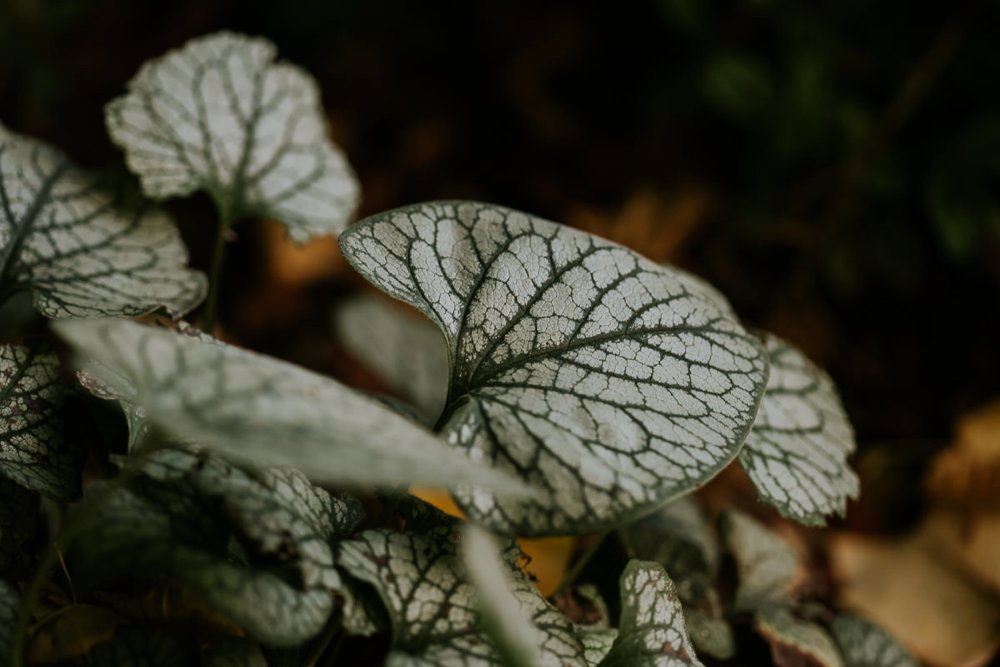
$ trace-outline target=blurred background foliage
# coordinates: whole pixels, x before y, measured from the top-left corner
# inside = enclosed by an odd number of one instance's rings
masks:
[[[775,331],[800,345],[835,377],[858,432],[865,496],[850,516],[852,528],[904,530],[920,510],[920,480],[930,459],[949,439],[955,418],[1000,393],[1000,60],[996,37],[1000,4],[993,2],[666,0],[642,2],[403,2],[184,0],[162,3],[117,0],[4,0],[0,5],[0,119],[12,128],[47,139],[85,165],[125,176],[121,158],[104,133],[102,109],[146,60],[207,32],[226,27],[275,40],[281,56],[307,68],[320,82],[334,137],[346,151],[363,184],[363,215],[432,198],[475,198],[515,207],[611,237],[654,258],[683,265],[720,287],[750,324]],[[293,250],[272,225],[243,226],[225,275],[225,329],[233,340],[360,383],[371,383],[330,340],[330,307],[360,284],[344,268],[333,243]],[[206,267],[215,217],[209,201],[196,198],[170,205],[189,240],[196,266]]]

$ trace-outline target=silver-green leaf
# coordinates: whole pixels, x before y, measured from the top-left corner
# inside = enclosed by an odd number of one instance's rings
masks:
[[[853,432],[831,379],[824,371],[813,364],[795,347],[773,335],[766,335],[765,341],[771,364],[767,388],[751,432],[740,455],[740,462],[759,491],[761,499],[777,508],[784,516],[809,525],[823,525],[826,515],[836,512],[843,515],[847,498],[858,497],[859,479],[845,460],[856,449]]]
[[[795,617],[788,608],[780,606],[770,606],[759,609],[754,615],[754,624],[757,631],[769,642],[776,664],[812,664],[822,667],[845,667],[837,648],[827,631],[815,623]],[[785,659],[779,662],[779,656]]]
[[[122,576],[140,579],[160,577],[193,590],[205,604],[244,627],[255,639],[272,646],[294,646],[318,634],[329,618],[342,581],[334,565],[331,541],[349,533],[360,518],[357,501],[332,495],[309,484],[299,472],[283,469],[245,471],[217,459],[174,449],[160,449],[145,458],[129,483],[106,482],[80,510],[80,521],[86,522],[81,538],[73,544],[67,558],[71,573],[79,584],[91,586]]]
[[[228,32],[220,32],[192,40],[183,47],[145,64],[128,85],[128,93],[107,105],[106,120],[111,138],[125,150],[128,167],[140,177],[144,192],[154,200],[183,195],[206,189],[231,218],[252,214],[276,218],[286,226],[289,237],[301,244],[316,236],[341,232],[358,204],[358,184],[341,151],[330,141],[316,83],[304,70],[284,62],[275,62],[276,48],[270,41]]]
[[[341,237],[341,249],[355,268],[378,287],[424,312],[445,333],[451,362],[448,402],[442,424],[454,445],[476,460],[518,475],[541,493],[530,499],[515,499],[476,489],[458,490],[457,501],[469,515],[494,529],[526,535],[581,533],[616,526],[692,489],[713,476],[736,456],[752,423],[765,383],[768,365],[759,341],[745,332],[733,317],[672,272],[610,241],[492,204],[444,202],[423,204],[376,215],[348,229]]]
[[[387,384],[418,409],[422,420],[429,424],[435,424],[444,407],[448,387],[448,351],[440,330],[425,319],[409,315],[382,298],[360,297],[345,303],[334,314],[333,325],[338,338],[350,353],[376,373]]]
[[[75,167],[64,154],[48,146],[0,128],[0,297],[21,289],[31,290],[37,310],[51,318],[140,315],[162,308],[177,317],[194,308],[204,297],[207,282],[201,273],[185,268],[188,256],[176,227],[165,213],[154,210],[118,210],[114,199],[102,189],[98,178]]]
[[[297,467],[315,480],[338,483],[391,485],[410,482],[451,487],[458,483],[481,484],[515,493],[523,487],[517,479],[455,454],[430,432],[371,399],[335,381],[290,364],[215,341],[120,320],[83,320],[57,323],[55,330],[83,355],[84,369],[120,400],[143,409],[147,420],[180,440],[213,449],[236,460]]]
[[[620,578],[622,609],[618,636],[604,661],[600,663],[601,667],[683,667],[701,664],[687,635],[681,605],[673,584],[661,565],[647,561],[631,560]]]
[[[618,630],[614,628],[603,628],[577,627],[577,636],[583,646],[586,663],[591,667],[595,667],[601,663],[610,652],[615,640],[618,636]]]
[[[879,626],[864,618],[849,614],[840,614],[831,623],[831,630],[842,655],[845,667],[917,667],[917,663],[913,658],[895,639]]]
[[[756,520],[741,512],[730,510],[720,516],[720,528],[722,536],[736,560],[739,578],[739,583],[733,603],[733,608],[738,611],[752,611],[772,605],[783,605],[788,603],[797,578],[800,562],[797,554],[789,544]]]
[[[449,665],[494,667],[506,664],[503,659],[512,655],[499,650],[491,637],[503,637],[502,641],[511,641],[511,632],[517,634],[515,654],[521,656],[526,651],[532,664],[557,667],[586,666],[582,647],[569,620],[540,597],[533,585],[508,559],[504,564],[512,587],[507,593],[516,600],[517,608],[504,607],[520,619],[515,625],[523,630],[523,621],[529,619],[529,639],[511,625],[485,633],[481,630],[480,603],[495,605],[495,601],[485,601],[480,597],[494,586],[479,580],[479,588],[466,577],[455,544],[455,526],[444,520],[437,525],[419,533],[378,530],[365,531],[359,539],[341,543],[338,562],[351,575],[374,586],[389,612],[393,630],[392,651],[386,664],[395,667]],[[524,640],[534,644],[534,652],[525,647]],[[498,622],[513,623],[509,618]]]
[[[36,347],[9,345],[0,347],[0,475],[30,489],[38,491],[56,500],[71,500],[80,494],[80,458],[66,441],[61,413],[62,401],[68,389],[59,376],[59,362],[57,357]]]

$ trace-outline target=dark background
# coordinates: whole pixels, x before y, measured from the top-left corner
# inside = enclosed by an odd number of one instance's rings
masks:
[[[859,436],[865,505],[849,518],[855,528],[904,529],[918,511],[920,478],[928,460],[949,441],[956,417],[1000,393],[1000,64],[997,40],[1000,6],[992,2],[915,3],[902,1],[670,0],[643,2],[377,2],[186,0],[167,2],[4,0],[0,5],[0,120],[13,129],[47,139],[88,167],[125,175],[121,158],[104,133],[102,110],[145,61],[204,33],[224,28],[270,37],[283,57],[308,69],[319,81],[334,136],[359,174],[363,193],[362,216],[412,202],[446,197],[488,200],[582,227],[691,269],[722,289],[749,324],[774,331],[797,343],[834,375]],[[339,375],[354,373],[329,341],[330,306],[361,284],[343,270],[331,270],[322,280],[275,289],[262,268],[274,241],[261,223],[243,223],[226,269],[224,322],[232,339]],[[215,215],[206,197],[170,204],[190,244],[195,265],[206,268]]]

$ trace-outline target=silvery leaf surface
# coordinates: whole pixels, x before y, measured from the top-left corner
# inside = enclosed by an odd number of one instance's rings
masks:
[[[504,665],[504,653],[497,650],[494,638],[528,627],[528,638],[518,632],[516,644],[524,648],[522,640],[527,640],[535,650],[529,651],[535,664],[558,666],[585,665],[582,646],[574,633],[571,621],[542,599],[528,578],[506,557],[503,564],[511,585],[505,602],[517,601],[516,622],[505,619],[509,624],[505,631],[483,632],[479,604],[496,604],[480,600],[485,581],[475,584],[467,577],[455,544],[456,526],[450,521],[440,518],[435,525],[428,522],[420,532],[398,532],[384,529],[364,531],[358,539],[341,543],[338,563],[352,576],[374,586],[386,607],[392,623],[393,637],[392,650],[386,664],[395,667],[454,665],[471,667]],[[490,567],[481,563],[476,567]]]
[[[59,361],[56,356],[35,346],[0,345],[0,476],[57,500],[73,500],[80,492],[80,458],[66,438],[61,411],[67,387],[59,376]]]
[[[333,321],[335,333],[350,353],[379,376],[385,383],[418,409],[422,420],[433,425],[443,411],[448,387],[448,351],[439,329],[425,319],[402,312],[400,308],[379,298],[364,295],[347,302],[335,311]]]
[[[35,307],[49,318],[143,315],[162,308],[177,318],[199,304],[206,292],[206,278],[199,272],[186,268],[188,256],[177,229],[165,212],[149,209],[127,210],[116,208],[116,200],[104,190],[98,178],[74,166],[64,154],[40,142],[11,132],[0,126],[0,296],[22,288],[32,291]]]
[[[860,480],[845,460],[856,449],[853,432],[832,381],[826,373],[811,362],[795,347],[773,335],[765,335],[765,342],[770,359],[770,373],[766,391],[751,432],[740,455],[741,464],[758,489],[761,499],[777,508],[783,516],[810,525],[824,525],[826,514],[844,514],[847,498],[857,498]]]
[[[730,510],[723,513],[720,519],[720,531],[725,542],[734,556],[738,570],[739,582],[732,607],[739,611],[751,611],[772,605],[780,606],[788,603],[797,579],[800,562],[798,555],[788,543],[755,519],[741,512]]]
[[[474,489],[458,490],[457,501],[471,517],[495,530],[528,535],[583,533],[616,526],[702,484],[736,456],[754,418],[766,379],[768,364],[758,340],[744,331],[732,315],[673,271],[609,241],[510,209],[481,203],[442,202],[416,205],[374,216],[348,229],[340,238],[342,251],[355,268],[379,288],[421,310],[445,332],[451,362],[449,393],[442,425],[451,443],[473,459],[517,475],[539,492],[535,498],[518,499]]]
[[[285,62],[275,62],[277,48],[267,40],[229,32],[220,32],[190,40],[185,46],[146,63],[128,85],[128,93],[111,102],[106,109],[107,127],[114,142],[124,149],[129,168],[140,177],[145,194],[155,200],[187,195],[197,190],[207,190],[231,218],[252,214],[274,218],[285,225],[289,237],[301,244],[317,236],[341,232],[358,203],[358,184],[345,158],[329,138],[316,82],[303,70]]]
[[[681,605],[672,582],[661,565],[650,561],[631,560],[620,578],[622,609],[618,635],[605,659],[600,663],[601,667],[670,667],[701,666],[686,632]]]
[[[849,614],[840,614],[832,621],[831,630],[842,655],[845,667],[917,667],[917,662],[896,639],[876,624],[862,617]]]
[[[121,320],[83,320],[57,323],[55,329],[81,356],[84,370],[105,386],[105,391],[127,404],[144,409],[146,419],[171,436],[245,462],[296,467],[315,480],[335,483],[392,485],[404,483],[450,486],[460,483],[480,484],[516,493],[524,487],[515,477],[455,455],[434,434],[344,385],[291,364],[231,346],[209,338],[149,327]]]
[[[834,642],[827,631],[815,623],[795,617],[785,606],[769,606],[756,611],[754,615],[754,623],[756,630],[771,644],[772,654],[777,664],[808,664],[820,667],[846,667]]]
[[[334,564],[331,542],[347,535],[360,518],[360,507],[352,498],[335,496],[309,484],[301,474],[287,469],[243,470],[216,458],[177,449],[160,449],[144,458],[139,472],[126,468],[127,482],[105,482],[79,512],[86,529],[67,555],[70,572],[81,585],[94,586],[116,577],[144,580],[153,576],[190,589],[208,606],[244,627],[253,638],[272,646],[293,646],[311,638],[326,625],[342,582]],[[236,540],[241,548],[233,552],[231,540]]]

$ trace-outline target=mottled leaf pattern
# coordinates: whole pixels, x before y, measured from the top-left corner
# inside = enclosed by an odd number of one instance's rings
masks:
[[[375,587],[387,609],[393,626],[393,649],[386,664],[394,667],[424,665],[497,666],[504,664],[491,641],[480,631],[475,588],[463,575],[455,548],[454,525],[439,518],[437,524],[419,533],[378,530],[365,531],[359,539],[341,543],[338,562],[351,575]],[[585,665],[582,648],[569,620],[540,597],[533,585],[513,564],[507,563],[513,583],[513,594],[520,604],[520,613],[526,615],[540,634],[540,664],[558,666]],[[408,523],[410,530],[417,529]]]
[[[328,137],[318,89],[311,77],[299,68],[283,62],[275,63],[276,48],[266,40],[222,31],[190,41],[183,47],[145,64],[128,85],[129,92],[107,105],[106,118],[110,137],[125,150],[128,167],[140,177],[145,193],[155,199],[186,195],[200,189],[208,190],[231,217],[253,214],[276,218],[286,226],[289,236],[300,244],[315,236],[341,232],[357,205],[358,187],[348,163]]]
[[[751,432],[740,455],[740,462],[766,502],[776,507],[784,516],[811,525],[823,525],[825,516],[835,512],[843,515],[848,497],[857,497],[860,482],[845,460],[855,448],[853,432],[833,384],[828,375],[809,361],[799,350],[773,335],[766,335],[765,341],[771,364],[767,388]]]
[[[727,511],[720,518],[722,536],[736,560],[739,578],[739,584],[733,603],[734,609],[741,611],[752,611],[771,604],[782,604],[787,602],[798,574],[799,562],[798,556],[789,544],[754,519],[738,511]]]
[[[12,583],[0,578],[0,664],[9,664],[9,656],[13,635],[20,606],[20,593]]]
[[[695,655],[695,650],[687,636],[680,602],[670,579],[660,564],[647,561],[632,560],[625,568],[620,581],[622,609],[618,635],[601,667],[681,667],[702,664]]]
[[[577,636],[583,646],[585,659],[588,666],[595,667],[601,663],[609,653],[618,634],[618,630],[614,628],[578,628]]]
[[[31,289],[36,308],[48,317],[58,318],[112,315],[142,315],[161,308],[178,317],[195,307],[203,299],[207,285],[203,274],[186,268],[187,252],[173,223],[163,212],[152,210],[117,210],[114,199],[102,190],[98,178],[74,167],[62,153],[41,143],[9,132],[0,126],[0,296],[19,289]]]
[[[0,347],[0,476],[59,500],[71,500],[80,494],[80,458],[66,441],[61,412],[61,405],[67,390],[59,375],[59,362],[57,357],[36,347],[10,345]]]
[[[842,655],[845,667],[917,667],[917,663],[901,645],[881,627],[861,617],[847,614],[836,616],[831,625],[831,630]]]
[[[521,487],[516,479],[458,456],[429,432],[382,405],[337,382],[292,365],[215,341],[119,320],[58,322],[55,330],[87,358],[83,368],[123,402],[144,408],[148,419],[164,431],[184,441],[211,448],[239,460],[293,466],[321,481],[355,484],[366,483],[379,484],[420,483],[445,486],[461,483],[493,485],[513,492]]]
[[[361,297],[345,303],[334,313],[334,329],[339,339],[350,353],[376,373],[381,379],[417,408],[424,422],[434,424],[444,407],[448,386],[448,351],[440,331],[425,319],[407,314],[385,300],[371,297]]]
[[[810,664],[819,667],[845,667],[837,648],[829,634],[822,628],[814,623],[797,618],[785,607],[774,606],[763,608],[755,613],[754,622],[756,629],[770,643],[775,664],[784,665]]]
[[[713,528],[699,505],[691,497],[683,497],[668,504],[639,521],[622,528],[620,533],[630,557],[654,561],[663,566],[674,583],[683,606],[685,621],[690,638],[698,651],[722,659],[730,658],[735,652],[735,641],[729,623],[724,619],[722,605],[715,585],[720,559],[718,539]]]
[[[0,575],[12,568],[29,562],[31,550],[26,543],[34,536],[39,505],[38,494],[8,480],[0,479]]]
[[[94,586],[111,577],[127,576],[141,578],[159,575],[193,590],[208,605],[246,628],[252,636],[269,645],[286,646],[301,643],[321,630],[332,611],[334,595],[342,583],[334,566],[330,540],[351,530],[360,518],[360,508],[353,499],[332,496],[307,482],[299,472],[280,469],[247,472],[216,459],[180,450],[162,449],[146,457],[141,475],[128,484],[117,483],[79,511],[88,528],[67,556],[76,581]],[[233,552],[230,537],[237,539],[241,548]]]
[[[522,501],[475,489],[459,490],[457,498],[464,511],[494,529],[532,535],[586,532],[613,526],[688,491],[713,476],[736,455],[750,427],[766,380],[766,362],[759,341],[748,335],[732,317],[671,271],[609,241],[492,204],[426,203],[378,215],[350,228],[341,237],[341,248],[355,268],[382,290],[417,307],[441,327],[449,345],[451,368],[446,429],[452,442],[473,459],[515,473],[542,494]]]

